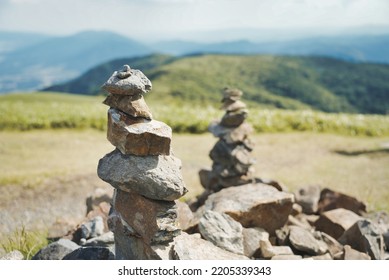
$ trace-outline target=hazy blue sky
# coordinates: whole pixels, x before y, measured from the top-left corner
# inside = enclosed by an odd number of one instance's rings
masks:
[[[111,30],[134,38],[145,39],[175,37],[189,37],[196,32],[234,28],[249,28],[293,30],[314,29],[320,31],[345,29],[358,26],[384,25],[389,26],[389,0],[0,0],[0,30],[27,31],[62,35],[74,33],[84,30]]]

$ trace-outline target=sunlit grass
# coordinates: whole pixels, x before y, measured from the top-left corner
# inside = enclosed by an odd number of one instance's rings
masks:
[[[40,249],[44,247],[48,244],[47,233],[43,232],[33,231],[29,231],[24,227],[16,230],[1,242],[1,246],[6,253],[16,250],[20,251],[23,255],[24,259],[28,260],[32,258]]]
[[[107,123],[106,117],[107,107],[101,103],[104,97],[100,96],[94,97],[64,94],[48,93],[36,93],[34,94],[13,94],[0,97],[0,131],[11,130],[60,129],[64,128],[77,129],[90,128],[105,131]],[[304,131],[332,133],[355,136],[380,136],[389,135],[389,116],[379,115],[333,114],[307,110],[301,111],[266,109],[259,107],[251,107],[248,120],[253,126],[257,132],[281,132]],[[210,121],[221,118],[223,112],[211,104],[206,106],[195,103],[178,103],[174,101],[159,103],[153,98],[149,104],[155,118],[168,124],[175,133],[206,133]]]

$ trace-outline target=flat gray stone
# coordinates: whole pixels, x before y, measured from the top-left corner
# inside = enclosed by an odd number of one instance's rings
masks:
[[[328,250],[328,248],[324,242],[317,240],[314,236],[309,230],[295,226],[289,226],[289,241],[292,247],[299,251],[312,255],[320,255],[325,254]]]
[[[100,159],[98,166],[98,176],[103,180],[107,182],[117,189],[125,191],[132,191],[151,199],[172,201],[179,198],[184,195],[187,191],[180,171],[181,167],[181,161],[177,158],[173,156],[148,156],[146,157],[130,155],[123,155],[119,150],[115,150]]]
[[[34,255],[32,259],[35,260],[60,260],[68,254],[81,247],[74,242],[70,240],[66,239],[58,239],[60,240],[54,242],[43,248],[36,254]]]
[[[102,89],[103,89],[112,94],[129,95],[136,95],[143,94],[148,92],[152,89],[152,85],[150,81],[140,70],[132,69],[127,65],[124,65],[122,70],[114,72],[110,78],[103,84]]]
[[[227,214],[215,212],[210,210],[207,210],[200,219],[198,227],[201,234],[205,239],[211,242],[215,245],[223,249],[231,252],[237,254],[244,255],[243,242],[243,236],[242,231],[243,229],[240,223],[237,222],[229,216]]]
[[[107,139],[124,154],[128,154],[141,156],[156,155],[170,155],[171,146],[172,131],[169,126],[162,122],[154,120],[142,120],[130,118],[125,114],[115,109],[112,108],[108,110],[108,122]]]
[[[195,235],[189,235],[183,232],[181,235],[175,238],[174,246],[172,250],[173,252],[173,259],[178,260],[248,260],[248,258],[242,255],[232,253],[228,251],[222,249],[214,245],[210,242],[206,240],[200,238]]]
[[[289,193],[278,191],[273,187],[260,183],[255,184],[250,184],[234,187],[225,188],[218,192],[210,195],[206,201],[204,206],[206,210],[211,210],[227,214],[247,228],[254,227],[260,227],[266,230],[269,234],[273,234],[275,230],[281,228],[286,222],[291,211],[294,200],[294,196]]]

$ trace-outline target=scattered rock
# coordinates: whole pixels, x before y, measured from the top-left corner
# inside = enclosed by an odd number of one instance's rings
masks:
[[[319,186],[310,186],[299,189],[295,194],[296,203],[297,203],[302,206],[303,210],[304,213],[309,214],[313,214],[317,212],[318,208],[318,203],[320,199],[320,196],[321,190]]]
[[[101,235],[90,239],[85,242],[86,243],[82,245],[84,246],[105,247],[110,247],[114,245],[114,237],[113,232],[109,231]]]
[[[114,254],[108,248],[104,247],[81,247],[63,257],[63,260],[114,260],[115,258]]]
[[[303,228],[295,226],[289,226],[290,231],[289,234],[289,241],[292,247],[297,250],[311,255],[322,255],[326,253],[328,249],[325,243],[321,241],[316,239],[311,232]]]
[[[24,260],[24,256],[23,255],[20,251],[16,250],[14,250],[10,252],[1,257],[0,256],[0,260]]]
[[[271,260],[299,260],[303,259],[302,256],[298,255],[276,255],[272,257]]]
[[[323,189],[320,195],[320,199],[318,205],[318,212],[322,213],[323,212],[339,208],[343,208],[351,211],[359,215],[366,213],[366,205],[362,202],[358,201],[357,199],[342,193],[338,192],[328,189]]]
[[[322,231],[337,239],[348,229],[359,220],[364,219],[351,211],[341,208],[338,209],[336,209],[324,212],[321,214],[319,219],[315,222],[315,226],[318,231]]]
[[[215,245],[221,248],[236,254],[244,254],[243,243],[243,235],[242,233],[243,229],[240,223],[237,222],[229,216],[225,214],[207,210],[202,217],[199,222],[199,230],[202,236],[207,240],[211,242]]]
[[[248,258],[242,255],[232,253],[224,250],[214,245],[210,242],[206,240],[197,237],[193,235],[189,235],[183,232],[180,236],[176,237],[173,248],[173,259],[178,260],[248,260]]]
[[[263,184],[257,183],[259,184],[251,184],[235,187],[226,188],[209,196],[205,204],[205,209],[228,214],[234,219],[239,222],[246,228],[253,227],[260,227],[272,234],[274,234],[275,230],[282,227],[286,222],[291,211],[294,200],[293,195],[288,193],[278,191],[274,188]]]
[[[321,236],[317,237],[319,238],[324,242],[326,243],[328,250],[332,257],[333,258],[338,255],[343,253],[344,249],[343,245],[341,244],[335,239],[331,236],[323,232],[315,232]]]
[[[178,220],[179,228],[184,231],[190,228],[194,225],[194,217],[193,213],[189,207],[189,206],[187,203],[179,201],[176,201],[178,217]]]
[[[80,246],[73,242],[69,240],[65,239],[58,239],[60,240],[54,242],[43,248],[34,255],[32,259],[35,260],[60,260],[68,254],[79,248]]]
[[[260,243],[261,240],[268,240],[269,238],[269,233],[264,230],[264,229],[257,227],[255,228],[243,228],[243,239],[244,255],[248,257],[254,257],[259,255]]]
[[[274,256],[283,255],[294,255],[292,249],[288,246],[272,246],[269,240],[260,240],[260,244],[261,256],[266,259],[270,259],[274,257]]]
[[[384,249],[383,238],[376,227],[370,221],[365,219],[357,221],[354,225],[347,229],[339,239],[339,243],[350,245],[354,249],[367,254],[374,260],[381,260],[383,257]]]
[[[99,161],[98,170],[98,174],[101,179],[109,183],[114,187],[126,191],[133,191],[151,199],[172,201],[184,195],[187,191],[180,172],[181,166],[181,161],[173,156],[151,156],[143,157],[131,155],[123,155],[119,150],[115,150],[108,154]]]
[[[369,260],[371,259],[369,255],[366,254],[353,249],[351,246],[347,245],[345,245],[344,248],[343,260]]]

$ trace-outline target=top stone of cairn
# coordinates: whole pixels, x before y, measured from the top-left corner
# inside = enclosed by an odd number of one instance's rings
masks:
[[[107,82],[105,82],[102,88],[112,94],[123,95],[141,95],[148,92],[153,88],[151,82],[140,70],[132,69],[128,65],[124,65],[122,70],[114,72]]]
[[[239,100],[243,93],[241,90],[234,88],[229,88],[227,87],[223,89],[223,97],[222,102],[231,101],[235,101]]]

